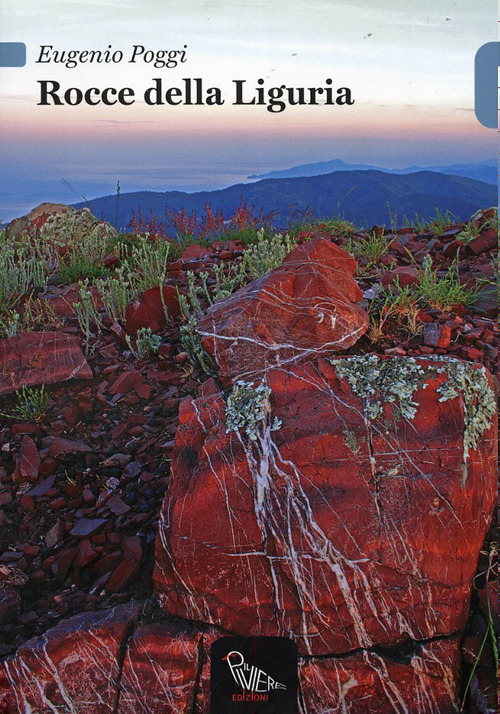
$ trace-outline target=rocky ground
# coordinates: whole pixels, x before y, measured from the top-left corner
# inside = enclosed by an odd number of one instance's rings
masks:
[[[180,404],[185,397],[195,397],[208,376],[190,361],[179,339],[179,318],[170,293],[172,321],[165,323],[158,294],[139,299],[124,325],[106,323],[100,336],[84,346],[72,305],[76,285],[51,285],[42,297],[50,302],[62,324],[34,338],[12,337],[0,342],[0,385],[2,417],[0,423],[0,656],[12,655],[24,642],[75,614],[105,610],[119,604],[148,601],[152,619],[162,619],[153,596],[154,549],[160,510],[168,484]],[[431,355],[446,355],[485,365],[492,374],[497,373],[498,337],[495,265],[491,256],[497,245],[497,233],[490,224],[491,210],[475,217],[476,232],[464,241],[465,224],[448,224],[442,232],[410,228],[384,232],[390,248],[374,261],[360,253],[357,281],[364,295],[362,305],[366,310],[377,303],[368,331],[340,354],[425,357]],[[409,310],[380,307],[380,288],[398,295],[398,289],[421,280],[423,257],[429,253],[442,280],[456,260],[461,283],[480,288],[471,305],[455,304],[439,308],[420,303]],[[470,615],[462,646],[463,685],[480,648],[497,600],[491,564],[495,538],[491,529],[480,556]],[[213,266],[240,258],[245,246],[237,240],[224,240],[207,247],[193,245],[168,266],[167,285],[187,291],[186,271],[213,273]],[[491,646],[488,640],[474,674],[469,712],[489,712],[495,708],[496,683]],[[49,400],[44,414],[34,421],[15,419],[16,399],[13,388],[45,382]],[[141,359],[130,350],[124,336],[153,321],[162,343],[157,354]],[[318,225],[308,233],[320,234],[344,248],[357,236]],[[29,363],[35,350],[39,362]],[[61,333],[68,336],[63,344],[59,342]],[[383,235],[376,226],[371,235]]]

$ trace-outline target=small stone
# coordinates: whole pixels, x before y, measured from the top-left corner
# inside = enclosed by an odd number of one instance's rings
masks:
[[[140,567],[138,561],[132,560],[123,560],[113,573],[106,585],[107,590],[114,592],[118,592],[127,588],[132,583],[138,579],[140,575]]]
[[[139,536],[126,536],[122,538],[121,543],[125,560],[135,560],[140,563],[142,561],[143,555],[142,543]]]
[[[102,461],[100,465],[102,467],[119,466],[124,467],[131,460],[131,456],[128,454],[116,453]]]
[[[119,479],[115,477],[111,477],[106,480],[106,487],[110,490],[115,490],[119,487],[120,483]]]
[[[0,493],[0,507],[12,501],[12,497],[11,493],[4,491]]]
[[[395,356],[405,356],[406,354],[406,350],[398,346],[395,347],[386,349],[384,351],[385,354]]]
[[[78,547],[74,547],[70,548],[66,548],[59,553],[52,569],[53,574],[61,584],[63,583],[76,556],[78,551]]]
[[[150,385],[144,382],[138,382],[140,383],[136,384],[135,390],[140,398],[143,399],[149,399],[151,394],[151,389]]]
[[[123,515],[131,510],[129,506],[117,495],[114,495],[108,500],[106,505],[111,512],[116,515]]]
[[[40,483],[33,487],[27,491],[27,495],[33,497],[37,497],[46,495],[50,491],[54,485],[56,479],[56,475],[54,474],[45,479]]]
[[[50,445],[49,453],[52,457],[57,458],[63,457],[67,454],[81,454],[90,453],[94,450],[89,445],[82,441],[75,441],[60,437],[54,437]]]
[[[416,268],[412,266],[402,266],[390,271],[383,273],[380,279],[383,286],[387,286],[391,284],[399,283],[401,287],[417,283],[419,279],[416,273]]]
[[[143,468],[141,462],[137,461],[132,461],[124,469],[120,480],[126,482],[131,481],[137,478],[141,472],[142,468]]]
[[[475,255],[479,255],[486,252],[492,251],[498,247],[498,234],[494,229],[490,228],[485,231],[468,243],[467,246],[468,250]]]
[[[26,435],[23,439],[21,443],[18,466],[16,470],[20,477],[16,480],[24,480],[35,481],[38,475],[38,472],[41,461],[37,448],[31,437]]]
[[[106,573],[112,573],[117,567],[122,560],[122,555],[121,551],[115,550],[105,554],[91,566],[90,571],[96,576],[100,576]]]
[[[108,391],[110,395],[121,394],[126,394],[136,387],[138,383],[143,381],[140,373],[136,370],[130,370],[130,371],[122,373],[111,386]]]
[[[46,546],[50,548],[54,546],[60,542],[62,538],[64,529],[63,527],[63,523],[59,518],[54,525],[45,535],[45,542]]]
[[[83,568],[99,556],[99,551],[93,548],[90,540],[86,539],[81,541],[79,545],[75,563],[78,568]]]
[[[451,328],[446,326],[446,324],[430,323],[423,326],[423,341],[425,345],[432,347],[447,348],[451,342]]]
[[[76,537],[86,537],[97,533],[109,520],[105,518],[80,518],[75,524],[71,530],[69,535]]]
[[[181,260],[185,262],[189,262],[201,260],[205,259],[213,254],[211,248],[195,244],[192,244],[185,249],[181,255]]]

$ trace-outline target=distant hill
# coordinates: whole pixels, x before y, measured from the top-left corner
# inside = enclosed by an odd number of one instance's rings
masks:
[[[465,178],[425,171],[404,175],[387,174],[381,171],[368,170],[364,171],[342,171],[311,177],[261,180],[250,184],[238,184],[219,190],[188,193],[178,191],[122,193],[119,197],[113,195],[74,204],[77,208],[88,206],[96,216],[114,224],[117,216],[117,228],[128,229],[133,214],[141,209],[143,216],[148,217],[152,210],[157,218],[163,218],[166,204],[171,210],[183,208],[202,214],[207,203],[229,216],[242,201],[257,211],[262,208],[267,212],[276,211],[278,215],[275,225],[286,226],[292,206],[294,211],[312,210],[318,218],[331,218],[340,215],[360,226],[379,224],[391,225],[390,211],[401,223],[405,215],[411,222],[417,214],[427,220],[434,216],[436,208],[449,211],[466,221],[477,209],[496,205],[497,199],[496,188],[488,184]]]
[[[337,171],[377,170],[397,175],[404,175],[424,171],[431,171],[451,175],[455,175],[497,185],[498,176],[498,167],[495,159],[479,163],[424,167],[414,166],[398,169],[392,169],[370,165],[356,164],[349,164],[339,159],[334,159],[329,161],[295,166],[289,169],[274,171],[262,174],[248,176],[249,179],[283,178],[301,177],[322,175]]]

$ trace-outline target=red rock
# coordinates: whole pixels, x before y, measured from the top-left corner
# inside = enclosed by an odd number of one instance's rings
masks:
[[[25,494],[21,497],[20,501],[21,505],[28,510],[28,511],[33,512],[34,508],[34,502],[33,498]]]
[[[23,554],[26,556],[31,557],[35,557],[40,551],[40,546],[28,543],[22,546]]]
[[[50,548],[54,546],[59,543],[63,535],[63,524],[61,520],[57,519],[56,523],[52,527],[45,535],[45,538],[44,538],[46,546]]]
[[[498,248],[498,232],[492,228],[488,228],[475,238],[468,243],[467,246],[468,251],[476,255],[491,251]]]
[[[36,481],[38,474],[41,461],[35,442],[27,435],[23,437],[20,448],[18,461],[16,467],[14,478],[17,481]]]
[[[206,247],[196,244],[192,244],[185,249],[181,255],[181,261],[186,262],[201,260],[205,259],[213,254],[213,249],[210,247]]]
[[[137,385],[143,381],[142,376],[137,370],[129,370],[131,371],[124,372],[117,378],[108,390],[109,394],[113,395],[118,394],[125,394],[136,388]]]
[[[58,579],[59,583],[63,583],[76,556],[79,548],[74,547],[72,548],[66,548],[57,554],[57,558],[52,569],[53,575]]]
[[[138,396],[142,399],[149,400],[151,393],[151,389],[150,385],[144,382],[140,382],[135,385],[135,390]]]
[[[197,330],[202,337],[202,346],[216,361],[220,378],[226,381],[237,378],[245,378],[277,365],[288,365],[298,360],[318,354],[338,352],[354,344],[368,327],[367,313],[356,303],[362,299],[362,293],[353,278],[356,263],[350,255],[327,240],[317,237],[295,248],[285,259],[282,266],[272,271],[225,299],[210,307],[205,317],[198,323]]]
[[[416,274],[416,269],[412,266],[402,266],[381,274],[380,282],[385,286],[398,282],[401,287],[417,283],[419,279]]]
[[[115,550],[105,554],[97,561],[92,565],[90,569],[94,576],[100,576],[106,573],[110,573],[116,569],[122,560],[122,555],[121,551]]]
[[[110,497],[106,504],[108,509],[115,515],[122,515],[130,511],[130,506],[127,505],[119,495],[115,495]]]
[[[126,331],[130,334],[136,334],[138,329],[150,327],[153,332],[156,332],[163,328],[167,323],[165,312],[166,308],[169,319],[178,319],[180,315],[180,310],[176,287],[169,285],[164,285],[160,293],[160,287],[153,287],[145,292],[129,306],[126,312]]]
[[[92,448],[86,443],[81,441],[72,440],[60,437],[55,437],[51,439],[49,450],[50,457],[61,459],[68,454],[84,454],[92,452]]]
[[[123,666],[120,698],[118,702],[118,711],[122,714],[136,714],[140,712],[161,713],[192,712],[200,666],[200,644],[203,638],[202,632],[192,625],[178,623],[142,625],[133,635],[129,642]]]
[[[384,354],[396,356],[403,356],[407,353],[406,352],[402,347],[396,346],[398,347],[384,349]]]
[[[484,353],[483,351],[473,347],[469,346],[463,345],[460,351],[462,356],[466,359],[477,362],[481,361],[483,359]]]
[[[135,559],[139,564],[142,560],[143,556],[142,544],[139,536],[124,536],[121,541],[124,557],[127,560]]]
[[[444,324],[430,323],[424,325],[423,332],[423,340],[425,345],[433,347],[444,348],[449,348],[451,341],[451,328]]]
[[[106,585],[107,590],[114,592],[118,592],[127,588],[140,577],[140,566],[138,562],[129,558],[128,560],[123,560],[114,571]]]
[[[77,337],[61,332],[28,332],[0,341],[0,394],[8,394],[18,389],[23,385],[29,386],[61,382],[72,378],[89,379],[93,377],[91,369],[84,357]]]
[[[423,323],[429,323],[433,322],[433,317],[426,312],[422,310],[420,310],[417,316],[419,321]]]
[[[472,329],[465,332],[465,330],[463,334],[464,337],[467,342],[477,342],[481,337],[483,332],[483,328],[481,327],[477,327],[479,328]]]
[[[81,714],[111,714],[116,710],[121,664],[121,652],[131,626],[141,612],[138,606],[122,605],[107,611],[83,613],[62,622],[41,636],[28,641],[20,647],[16,654],[0,663],[0,703],[10,712],[45,712],[66,711]]]
[[[52,310],[57,317],[70,318],[76,315],[73,305],[81,299],[79,291],[75,289],[71,288],[63,294],[59,295],[51,295],[41,298],[46,302],[48,307]]]
[[[99,551],[93,548],[90,540],[86,539],[79,544],[78,551],[76,558],[75,565],[79,568],[83,568],[94,560],[99,556]]]
[[[456,683],[460,668],[459,649],[456,640],[430,642],[398,661],[382,653],[368,652],[352,655],[341,659],[307,660],[300,663],[299,678],[305,712],[348,712],[352,714],[387,714],[398,711],[408,714],[452,714],[458,711],[459,701]]]
[[[46,456],[43,460],[40,466],[39,471],[40,476],[47,477],[56,473],[60,466],[60,462],[54,458]]]
[[[476,299],[474,303],[473,310],[475,314],[485,316],[485,317],[496,318],[498,314],[498,298],[496,289],[492,288],[483,290]]]
[[[456,259],[457,257],[462,258],[465,250],[465,246],[464,243],[458,240],[453,240],[446,244],[441,253],[446,257],[452,259]]]
[[[339,360],[335,369],[325,360],[267,372],[272,420],[281,419],[281,427],[252,441],[245,432],[226,431],[226,405],[221,393],[181,404],[168,490],[160,516],[154,577],[157,597],[164,610],[172,616],[205,621],[236,634],[286,636],[297,640],[300,652],[318,655],[345,653],[353,649],[396,644],[406,638],[421,640],[448,635],[464,628],[478,554],[489,526],[496,497],[495,420],[490,413],[490,426],[464,458],[464,408],[460,397],[441,401],[440,386],[448,381],[446,369],[469,369],[471,377],[481,374],[478,367],[458,362],[388,358],[376,361],[379,371],[394,365],[392,378],[407,383],[415,364],[423,369],[426,387],[414,391],[415,415],[405,416],[394,402],[382,402],[382,410],[374,422],[365,416],[368,406],[336,372],[343,364],[359,377],[363,362]],[[476,407],[471,403],[466,409],[470,420]],[[491,383],[483,389],[494,401]],[[366,384],[376,388],[374,376]]]
[[[15,424],[15,422],[12,426],[12,431],[13,435],[24,434],[32,435],[36,434],[40,432],[40,428],[38,424],[34,423],[23,423]]]

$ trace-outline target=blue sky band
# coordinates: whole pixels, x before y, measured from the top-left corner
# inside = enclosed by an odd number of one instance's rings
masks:
[[[485,127],[494,129],[498,129],[498,67],[500,64],[500,42],[490,42],[481,46],[477,52],[475,58],[475,113],[478,120]]]
[[[22,67],[26,65],[26,44],[19,42],[0,42],[0,67]]]

